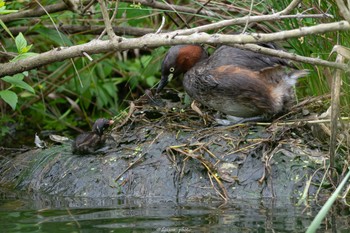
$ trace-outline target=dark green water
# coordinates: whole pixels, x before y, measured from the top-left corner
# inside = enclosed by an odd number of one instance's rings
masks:
[[[114,199],[107,198],[103,199],[76,198],[66,197],[50,197],[42,195],[22,194],[1,194],[0,199],[0,217],[1,221],[0,232],[21,232],[25,233],[34,232],[151,232],[284,232],[304,232],[317,212],[318,207],[298,207],[289,202],[281,202],[275,199],[255,200],[234,200],[225,205],[219,202],[193,202],[178,204],[169,202],[158,204],[155,198],[151,200],[130,199],[126,198]],[[343,207],[334,207],[319,232],[350,232],[350,210]]]

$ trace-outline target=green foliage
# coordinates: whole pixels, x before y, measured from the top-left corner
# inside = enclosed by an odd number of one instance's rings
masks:
[[[16,10],[6,10],[6,6],[4,1],[2,0],[0,0],[0,15],[4,14],[8,14],[13,13],[18,11]]]
[[[135,55],[131,50],[124,59],[117,58],[116,54],[102,55],[93,55],[93,63],[86,58],[68,60],[51,64],[36,72],[30,71],[25,80],[18,77],[6,77],[1,79],[8,84],[8,88],[0,97],[13,108],[20,105],[24,111],[15,114],[27,114],[31,117],[23,118],[39,123],[43,128],[61,130],[81,124],[78,120],[116,115],[128,105],[128,100],[132,100],[143,94],[143,90],[154,86],[158,80],[161,60],[159,56],[164,53],[164,49],[156,49],[152,51],[143,52],[139,55]],[[72,11],[66,11],[48,15],[40,16],[40,22],[32,26],[28,31],[31,35],[19,33],[11,44],[8,39],[4,39],[9,51],[16,49],[17,54],[13,61],[36,55],[30,51],[41,52],[47,51],[57,46],[70,46],[88,42],[94,39],[96,35],[84,34],[68,34],[48,26],[61,22],[65,25],[78,25],[87,18],[92,21],[98,20],[97,25],[104,26],[100,20],[99,5],[95,4],[98,14],[81,17]],[[115,21],[120,25],[127,26],[148,27],[153,24],[152,8],[126,3],[120,3]],[[21,9],[25,8],[31,1],[9,2],[8,7]],[[10,24],[18,26],[28,23],[25,19]],[[113,4],[108,7],[114,8]],[[49,4],[49,1],[42,4]],[[27,105],[28,101],[32,103]]]
[[[18,87],[24,90],[28,91],[34,94],[35,92],[33,88],[24,81],[23,81],[25,73],[26,74],[28,74],[28,72],[24,72],[24,73],[13,75],[15,76],[6,76],[0,79],[10,85],[8,89],[0,91],[0,98],[4,100],[6,103],[10,105],[14,111],[16,107],[18,102],[18,98],[17,93],[9,89],[11,89]],[[18,33],[20,34],[15,38],[15,42],[18,53],[18,54],[12,61],[23,59],[27,57],[35,55],[35,53],[29,53],[30,48],[31,50],[32,45],[27,45],[27,42],[22,33]]]
[[[0,97],[7,103],[11,106],[13,110],[15,110],[18,100],[17,94],[13,91],[9,90],[12,89],[15,87],[20,87],[18,88],[26,90],[34,94],[35,92],[33,88],[25,82],[23,81],[24,77],[24,75],[22,72],[21,74],[17,74],[13,76],[6,76],[0,79],[12,85],[6,90],[4,90],[0,91]]]
[[[36,30],[36,32],[40,34],[41,38],[43,38],[44,39],[46,43],[50,43],[50,42],[57,46],[60,45],[68,46],[72,46],[73,44],[70,40],[68,36],[55,30],[49,29],[42,26],[38,26],[35,30]]]
[[[152,12],[150,8],[142,6],[139,4],[120,3],[118,8],[119,10],[116,19],[122,21],[121,26],[135,26],[140,27],[145,26],[149,26],[149,20],[147,20],[147,19]]]
[[[312,233],[316,232],[319,227],[320,227],[323,220],[326,216],[330,210],[334,202],[337,200],[338,196],[345,186],[350,176],[350,167],[348,167],[348,171],[349,170],[347,174],[343,179],[341,183],[339,184],[337,188],[331,196],[323,206],[308,228],[306,232],[307,233]]]
[[[3,137],[4,137],[9,134],[10,134],[10,129],[9,124],[11,124],[15,123],[14,119],[10,116],[6,116],[6,115],[0,118],[0,125],[3,127],[0,127],[0,138]]]
[[[24,77],[24,74],[17,74],[13,76],[6,76],[2,78],[2,80],[11,84],[15,87],[19,87],[28,91],[34,94],[35,92],[33,88],[25,82],[23,81]]]
[[[17,49],[19,54],[21,54],[25,53],[29,51],[32,45],[27,46],[27,42],[24,37],[22,33],[18,33],[20,34],[16,37],[15,41]]]
[[[157,50],[150,55],[146,55],[142,56],[138,59],[131,61],[117,61],[117,66],[123,68],[129,76],[129,83],[132,89],[136,88],[139,85],[150,88],[154,86],[158,80],[156,75],[159,75],[160,67],[160,60],[156,61],[154,58],[158,56],[153,54],[159,54],[158,50]]]
[[[5,2],[2,0],[0,0],[0,15],[8,14],[10,13],[17,12],[17,10],[6,10]],[[5,24],[4,24],[2,20],[0,20],[0,26],[13,38],[14,38],[12,34]]]
[[[30,53],[29,50],[31,49],[32,45],[27,45],[27,42],[22,33],[19,33],[17,37],[16,35],[15,42],[18,54],[12,61],[15,61],[23,59],[36,55],[36,53]]]
[[[7,103],[11,106],[13,110],[15,110],[18,100],[18,98],[15,92],[8,90],[3,90],[1,91],[0,92],[0,97]]]

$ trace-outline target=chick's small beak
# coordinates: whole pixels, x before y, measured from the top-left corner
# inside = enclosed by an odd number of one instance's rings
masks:
[[[109,120],[108,124],[109,124],[110,127],[114,122],[113,120]]]

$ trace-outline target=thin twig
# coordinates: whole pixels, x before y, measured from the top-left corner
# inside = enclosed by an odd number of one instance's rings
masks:
[[[67,206],[66,209],[69,215],[73,220],[79,229],[81,228],[81,227],[80,223],[79,223],[71,212]]]
[[[212,187],[215,191],[225,202],[226,203],[228,199],[228,196],[227,196],[226,197],[224,193],[220,193],[220,191],[218,191],[213,182],[212,177],[216,177],[211,175],[213,174],[211,174],[208,170],[207,174],[209,178],[210,184],[211,182]],[[226,194],[227,195],[227,192]]]
[[[118,11],[119,4],[119,0],[116,0],[115,2],[115,6],[112,16],[110,20],[111,24],[112,24],[117,15]]]
[[[84,8],[82,11],[83,15],[97,0],[91,0]]]
[[[164,2],[165,4],[171,8],[169,9],[172,9],[178,18],[185,24],[188,29],[189,27],[189,26],[186,21],[178,12],[174,7],[175,6],[168,3],[165,1]]]
[[[159,34],[162,30],[163,27],[165,23],[165,18],[166,17],[162,16],[162,21],[160,26],[156,32],[155,33],[155,34]]]
[[[90,55],[85,52],[83,52],[83,54],[88,60],[93,61],[93,59]]]
[[[119,124],[114,127],[113,127],[112,131],[114,131],[120,128],[126,124],[130,119],[132,115],[135,110],[135,104],[132,102],[131,101],[129,108],[128,114],[127,115],[123,120],[123,121],[119,123]]]
[[[236,47],[242,49],[246,49],[252,51],[269,55],[287,59],[306,63],[315,65],[319,65],[336,68],[341,69],[349,69],[347,65],[341,63],[331,62],[317,58],[314,58],[302,56],[292,53],[286,52],[282,50],[277,50],[264,47],[254,44],[230,44],[234,47]]]
[[[273,124],[278,126],[282,126],[293,125],[301,123],[315,124],[324,123],[329,123],[333,120],[331,119],[314,120],[302,119],[297,119],[297,120],[286,122],[278,122],[274,123],[260,122],[256,123],[256,125],[265,126],[271,125]],[[341,117],[340,119],[343,121],[349,121],[350,119],[350,117]]]
[[[196,12],[196,13],[191,16],[188,20],[187,22],[189,23],[193,20],[195,16],[199,14],[207,4],[209,4],[211,0],[207,0],[204,4],[200,6],[200,7]]]
[[[145,6],[148,6],[157,9],[166,10],[170,10],[174,11],[187,13],[192,14],[196,14],[197,10],[190,7],[183,6],[166,3],[162,3],[158,1],[142,0],[123,0],[123,2],[129,2],[135,4],[135,3],[139,3]],[[203,10],[199,13],[202,15],[210,16],[214,16],[212,12],[204,10]]]
[[[244,34],[246,31],[248,27],[249,23],[249,19],[250,19],[254,4],[254,0],[251,0],[251,3],[249,11],[247,16],[247,20],[245,25],[241,33]]]
[[[114,33],[109,16],[106,4],[105,4],[104,0],[98,0],[98,1],[100,5],[101,11],[103,18],[107,33],[111,41],[116,41],[118,38],[118,36]]]
[[[47,80],[50,80],[55,84],[51,86],[44,90],[43,94],[31,99],[29,102],[25,103],[20,106],[20,111],[16,111],[12,116],[13,117],[19,113],[30,107],[35,103],[39,101],[46,96],[54,91],[58,87],[67,82],[73,78],[74,78],[74,74],[72,74],[64,79],[60,79],[65,72],[70,68],[70,64],[65,67],[60,69],[57,69],[57,72],[61,72],[58,74],[56,79],[52,80],[52,76],[53,78],[55,73],[50,74],[49,78]],[[97,64],[108,57],[113,53],[111,51],[100,58],[86,65],[79,70],[80,73],[88,69]],[[42,82],[46,82],[45,78]],[[71,94],[77,94],[72,92]],[[73,130],[76,130],[75,126]],[[40,83],[37,84],[41,84],[41,81]]]
[[[35,0],[35,1],[46,14],[49,18],[52,23],[52,24],[57,32],[63,44],[66,45],[64,42],[64,40],[61,33],[58,28],[54,20],[49,13],[41,3],[37,0]]]
[[[282,15],[291,14],[289,13],[293,10],[300,4],[301,0],[293,0],[285,9],[277,13],[277,14]]]
[[[334,169],[334,164],[336,152],[337,143],[338,121],[339,116],[340,94],[341,85],[342,79],[342,74],[341,70],[336,70],[335,77],[336,78],[332,81],[331,100],[331,119],[330,124],[331,132],[329,154],[330,152],[330,167]],[[340,63],[344,63],[345,58],[340,54],[338,54],[337,57],[336,61]]]
[[[177,30],[172,32],[173,34],[182,35],[188,35],[199,32],[203,32],[206,31],[219,29],[225,27],[235,25],[243,25],[247,23],[270,21],[274,21],[284,19],[291,19],[296,18],[300,19],[305,18],[323,18],[330,17],[326,14],[322,14],[302,15],[298,14],[294,15],[280,15],[276,13],[276,14],[269,15],[249,16],[251,17],[246,16],[239,18],[232,19],[228,20],[222,20],[218,22],[213,23],[204,25],[189,29],[185,29]]]
[[[141,161],[147,153],[143,153],[142,156],[132,163],[115,178],[115,182],[117,182],[121,177],[123,175],[134,166],[140,162],[141,162]]]
[[[229,198],[228,193],[225,187],[217,176],[216,173],[216,171],[213,165],[207,160],[201,156],[194,154],[196,151],[201,149],[205,144],[201,143],[195,145],[199,145],[199,147],[198,147],[190,153],[185,151],[181,149],[179,149],[179,146],[173,146],[169,147],[169,148],[187,156],[198,161],[206,168],[209,175],[210,181],[211,179],[211,175],[215,179],[218,185],[222,191],[222,193],[219,192],[220,196],[225,200],[225,203],[228,199]],[[216,190],[214,186],[213,186],[215,190]]]

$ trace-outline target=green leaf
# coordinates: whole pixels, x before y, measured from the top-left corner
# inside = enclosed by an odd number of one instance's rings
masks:
[[[8,28],[3,22],[0,18],[0,26],[14,39],[15,39],[11,32]]]
[[[106,82],[102,84],[103,88],[106,92],[107,94],[108,92],[108,95],[114,99],[117,98],[117,91],[118,91],[115,85],[113,85],[113,82],[109,81],[110,82]]]
[[[33,56],[37,55],[37,53],[27,52],[28,53],[23,53],[18,55],[13,59],[11,60],[12,62],[23,59]]]
[[[8,14],[18,12],[18,10],[8,10],[2,9],[5,7],[1,7],[3,8],[0,8],[0,14]]]
[[[98,109],[100,109],[104,106],[107,105],[108,101],[108,95],[106,95],[106,93],[102,90],[98,90],[96,94],[97,94],[98,97],[96,102]]]
[[[2,80],[12,84],[15,85],[12,83],[16,81],[13,80],[22,80],[24,79],[24,75],[20,73],[12,76],[6,76],[0,79],[2,79]]]
[[[23,74],[16,74],[18,75],[10,76],[6,76],[1,79],[9,83],[10,83],[14,86],[19,87],[28,91],[34,94],[35,92],[33,88],[25,82],[23,80],[24,77]]]
[[[0,0],[0,14],[7,14],[16,12],[19,10],[6,10],[5,2],[2,0]]]
[[[16,36],[15,41],[18,53],[22,54],[21,50],[22,51],[27,45],[27,42],[24,37],[22,33],[21,32]]]
[[[49,29],[44,27],[40,27],[36,29],[36,33],[37,31],[42,37],[47,39],[56,43],[57,45],[62,46],[72,46],[73,44],[68,37],[64,34],[55,30]]]
[[[21,53],[20,51],[21,54],[26,53],[31,49],[32,45],[33,44],[29,45],[21,49]]]
[[[30,85],[23,81],[18,81],[16,84],[16,86],[26,90],[34,94],[35,92],[34,90]]]
[[[139,4],[131,5],[128,3],[120,3],[118,9],[118,13],[116,17],[116,18],[127,17],[127,21],[121,26],[141,26],[145,24],[147,24],[148,20],[149,17],[148,17],[151,11],[149,7],[141,7]]]
[[[13,110],[15,110],[18,100],[18,98],[15,92],[8,90],[3,90],[1,91],[0,92],[0,97],[7,103],[11,106]]]
[[[156,84],[157,80],[154,76],[150,76],[146,78],[146,82],[149,87],[152,87]]]

